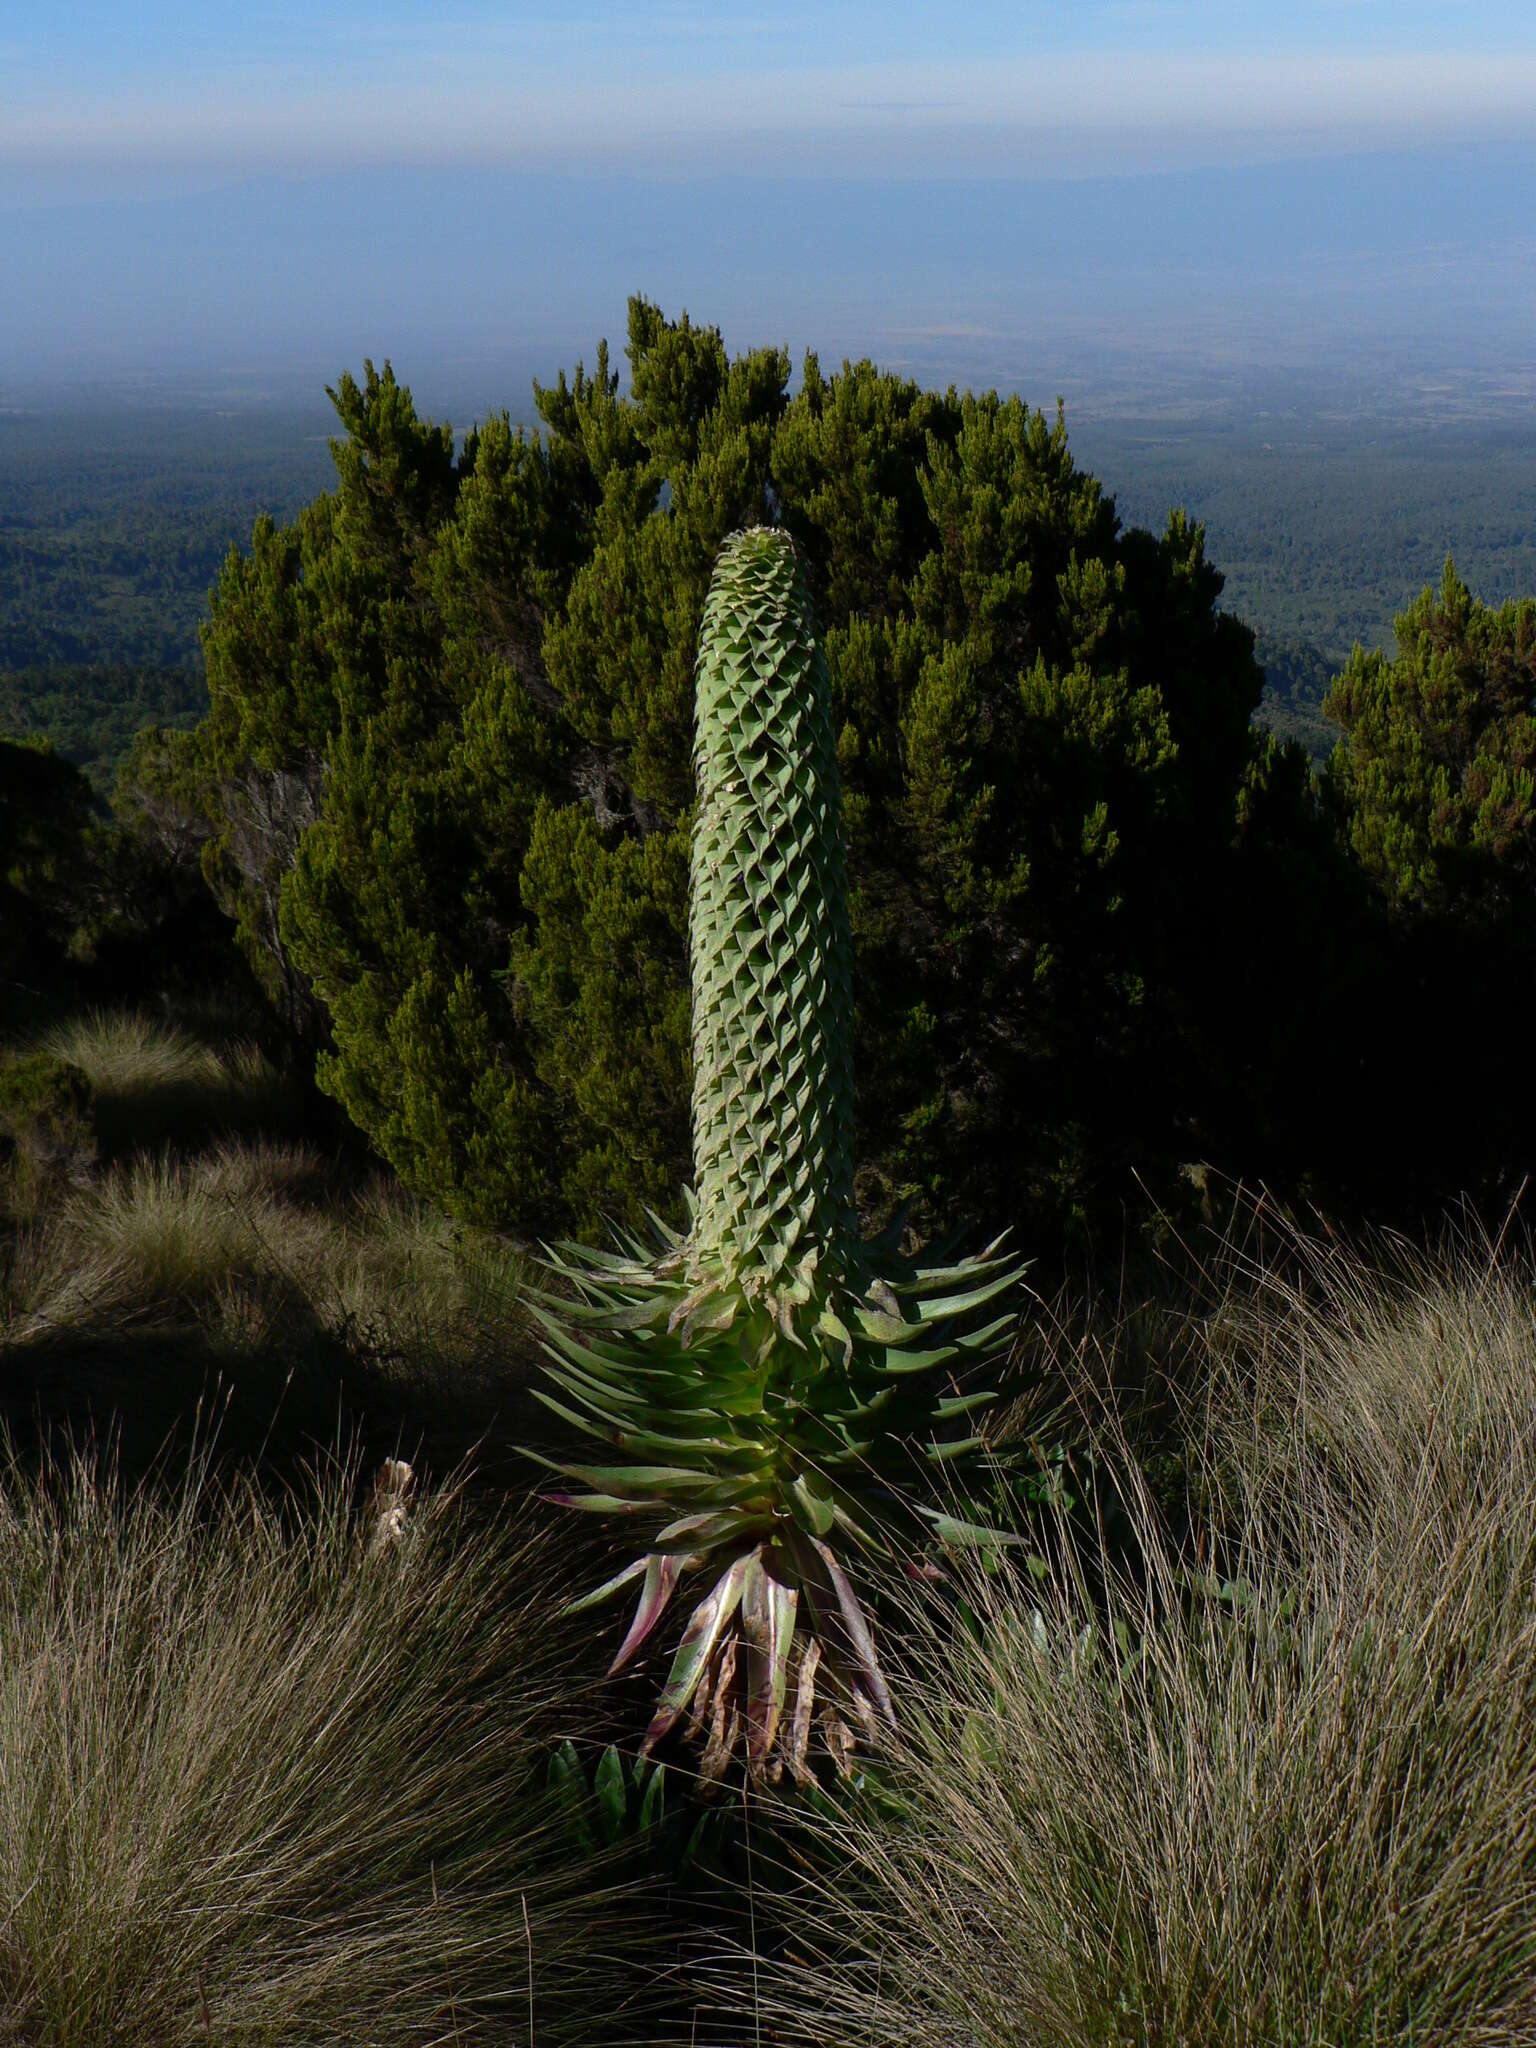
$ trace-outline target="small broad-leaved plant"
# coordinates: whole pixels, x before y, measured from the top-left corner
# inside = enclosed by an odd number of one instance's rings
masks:
[[[894,1715],[855,1577],[870,1558],[917,1560],[924,1543],[979,1540],[985,1532],[908,1501],[916,1453],[940,1461],[977,1450],[972,1418],[991,1393],[957,1391],[955,1373],[1005,1350],[1015,1319],[1003,1306],[1023,1267],[995,1243],[977,1257],[922,1269],[902,1260],[893,1241],[860,1242],[853,1194],[851,949],[839,778],[825,664],[793,542],[777,528],[736,532],[721,548],[704,611],[697,664],[695,761],[697,796],[690,869],[694,1183],[683,1233],[654,1218],[655,1242],[626,1238],[608,1252],[565,1243],[546,1256],[565,1289],[534,1297],[555,1390],[540,1396],[565,1421],[610,1447],[599,1461],[554,1466],[584,1490],[555,1496],[570,1505],[648,1523],[641,1555],[575,1606],[591,1606],[639,1580],[639,1603],[610,1670],[626,1666],[658,1628],[679,1583],[701,1572],[714,1577],[689,1617],[641,1749],[646,1756],[687,1716],[705,1780],[720,1778],[740,1746],[753,1779],[806,1778],[813,1716],[835,1767],[846,1773],[855,1741]]]

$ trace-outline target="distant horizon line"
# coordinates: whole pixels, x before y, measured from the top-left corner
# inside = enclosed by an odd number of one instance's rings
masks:
[[[1492,169],[1491,158],[1522,160],[1536,168],[1536,122],[1529,127],[1493,136],[1485,131],[1353,140],[1322,129],[1285,135],[1249,130],[1208,131],[1180,137],[1188,153],[1175,161],[1112,164],[1091,160],[1000,167],[941,161],[919,166],[872,161],[851,167],[808,163],[790,153],[771,169],[657,160],[576,165],[535,153],[523,157],[470,154],[457,158],[402,152],[359,153],[296,166],[273,162],[189,164],[145,158],[127,165],[107,161],[20,165],[0,145],[0,215],[47,209],[132,207],[234,195],[251,189],[299,190],[380,178],[429,182],[461,180],[618,188],[653,186],[671,191],[693,188],[900,188],[965,187],[996,191],[1041,187],[1173,183],[1215,176],[1257,179],[1274,172],[1326,174],[1332,166],[1444,161]],[[1171,140],[1164,132],[1082,127],[1069,131],[1089,148],[1113,138]],[[87,185],[110,177],[110,190],[63,190],[71,180]],[[1237,159],[1220,149],[1221,143],[1259,145]],[[15,191],[18,181],[26,188],[48,181],[54,189]]]

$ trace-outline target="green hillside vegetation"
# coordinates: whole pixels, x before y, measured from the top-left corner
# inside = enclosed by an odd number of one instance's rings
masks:
[[[1472,420],[1445,425],[1348,415],[1340,409],[1314,419],[1298,416],[1293,400],[1284,412],[1261,413],[1246,427],[1209,428],[1198,421],[1152,429],[1107,421],[1086,426],[1077,435],[1096,467],[1113,478],[1117,502],[1128,520],[1160,521],[1170,503],[1196,508],[1225,574],[1227,603],[1258,629],[1343,655],[1354,645],[1389,646],[1393,619],[1408,594],[1438,580],[1447,553],[1453,553],[1474,586],[1499,600],[1536,587],[1536,501],[1530,428],[1525,421]]]
[[[491,418],[464,439],[422,417],[389,367],[338,380],[334,484],[225,555],[203,632],[208,698],[138,730],[110,794],[40,738],[0,739],[0,1737],[0,2036],[46,2048],[192,2048],[210,2041],[970,2048],[1536,2045],[1536,1666],[1532,1654],[1536,1258],[1519,1206],[1536,1148],[1528,1091],[1536,601],[1483,603],[1453,562],[1399,592],[1392,649],[1248,634],[1190,520],[1128,526],[1053,422],[995,394],[927,393],[864,362],[804,372],[635,300],[625,398],[606,357],[539,390],[536,435]],[[751,526],[790,581],[709,594],[727,537]],[[1330,753],[1302,730],[1327,669]],[[730,744],[695,748],[695,698]]]
[[[0,734],[13,739],[34,738],[50,742],[62,756],[83,771],[97,796],[108,795],[139,731],[150,724],[173,730],[190,730],[207,712],[207,689],[200,667],[59,666],[0,669]]]
[[[76,417],[19,412],[0,417],[0,737],[49,739],[106,796],[138,730],[149,722],[175,728],[194,724],[207,707],[197,630],[225,552],[261,510],[292,511],[319,485],[326,462],[324,421],[312,414],[123,409]]]
[[[1339,738],[1339,730],[1323,709],[1328,693],[1344,662],[1305,642],[1262,631],[1255,634],[1255,658],[1265,673],[1264,692],[1254,720],[1283,742],[1298,744],[1316,767],[1323,768]]]
[[[326,463],[324,418],[308,412],[230,414],[203,408],[124,408],[72,416],[15,412],[0,417],[0,671],[40,667],[186,668],[198,662],[197,628],[227,546],[263,509],[283,514],[297,508],[323,480]]]

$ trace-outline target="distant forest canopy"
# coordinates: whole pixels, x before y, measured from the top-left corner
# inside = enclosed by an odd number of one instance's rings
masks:
[[[107,795],[140,730],[152,725],[174,730],[190,730],[206,714],[209,698],[201,666],[143,667],[114,664],[56,665],[0,670],[0,737],[50,741],[60,754],[83,771],[97,795]]]
[[[192,723],[207,705],[197,631],[230,545],[246,548],[259,512],[285,522],[333,481],[327,442],[337,423],[318,390],[314,409],[235,402],[181,415],[164,407],[0,416],[0,734],[48,738],[105,788],[142,723]],[[1425,431],[1335,417],[1309,422],[1294,414],[1257,414],[1244,426],[1067,418],[1074,455],[1114,496],[1121,521],[1159,531],[1174,504],[1205,524],[1209,556],[1227,578],[1222,604],[1255,628],[1267,685],[1258,720],[1322,761],[1338,736],[1320,706],[1355,642],[1392,652],[1392,618],[1425,587],[1438,585],[1445,556],[1489,603],[1536,587],[1536,478],[1530,434],[1489,424]]]
[[[1254,721],[1283,740],[1298,742],[1319,767],[1327,760],[1340,734],[1323,709],[1333,679],[1343,663],[1312,644],[1258,628],[1255,633],[1255,657],[1265,675],[1264,695]]]
[[[1438,426],[1373,417],[1356,424],[1338,410],[1306,418],[1294,409],[1211,430],[1194,423],[1159,423],[1151,431],[1119,423],[1085,423],[1073,435],[1074,455],[1112,490],[1123,521],[1157,528],[1175,503],[1205,525],[1208,549],[1225,577],[1223,605],[1272,638],[1311,645],[1341,662],[1356,643],[1393,653],[1393,619],[1427,587],[1438,588],[1447,554],[1454,557],[1459,574],[1492,605],[1536,588],[1536,433],[1527,425],[1487,419]]]
[[[327,442],[335,424],[319,391],[316,410],[275,416],[258,410],[231,417],[124,408],[71,417],[45,413],[0,415],[0,670],[40,667],[202,668],[196,631],[229,548],[248,545],[253,522],[262,511],[285,519],[327,485],[332,473]]]

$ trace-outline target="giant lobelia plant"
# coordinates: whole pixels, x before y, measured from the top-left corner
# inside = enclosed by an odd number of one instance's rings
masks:
[[[600,1462],[554,1465],[584,1490],[555,1496],[569,1505],[649,1523],[643,1553],[575,1606],[592,1606],[640,1580],[639,1603],[610,1670],[619,1671],[653,1635],[681,1581],[701,1572],[715,1577],[689,1619],[641,1748],[646,1755],[684,1718],[704,1747],[701,1775],[720,1777],[741,1742],[754,1778],[805,1777],[813,1714],[837,1768],[893,1708],[853,1576],[869,1558],[916,1560],[925,1541],[972,1541],[983,1532],[910,1501],[914,1451],[940,1461],[977,1450],[972,1418],[992,1394],[956,1388],[956,1369],[996,1357],[1015,1320],[1000,1307],[1023,1267],[998,1246],[954,1264],[917,1268],[900,1257],[893,1236],[860,1242],[853,1194],[851,949],[839,778],[826,667],[793,544],[786,532],[761,526],[734,533],[722,546],[704,609],[696,668],[696,798],[690,873],[694,1183],[682,1234],[653,1218],[655,1242],[626,1237],[610,1252],[564,1243],[546,1256],[568,1291],[535,1296],[555,1391],[539,1396],[568,1423],[612,1447]]]

